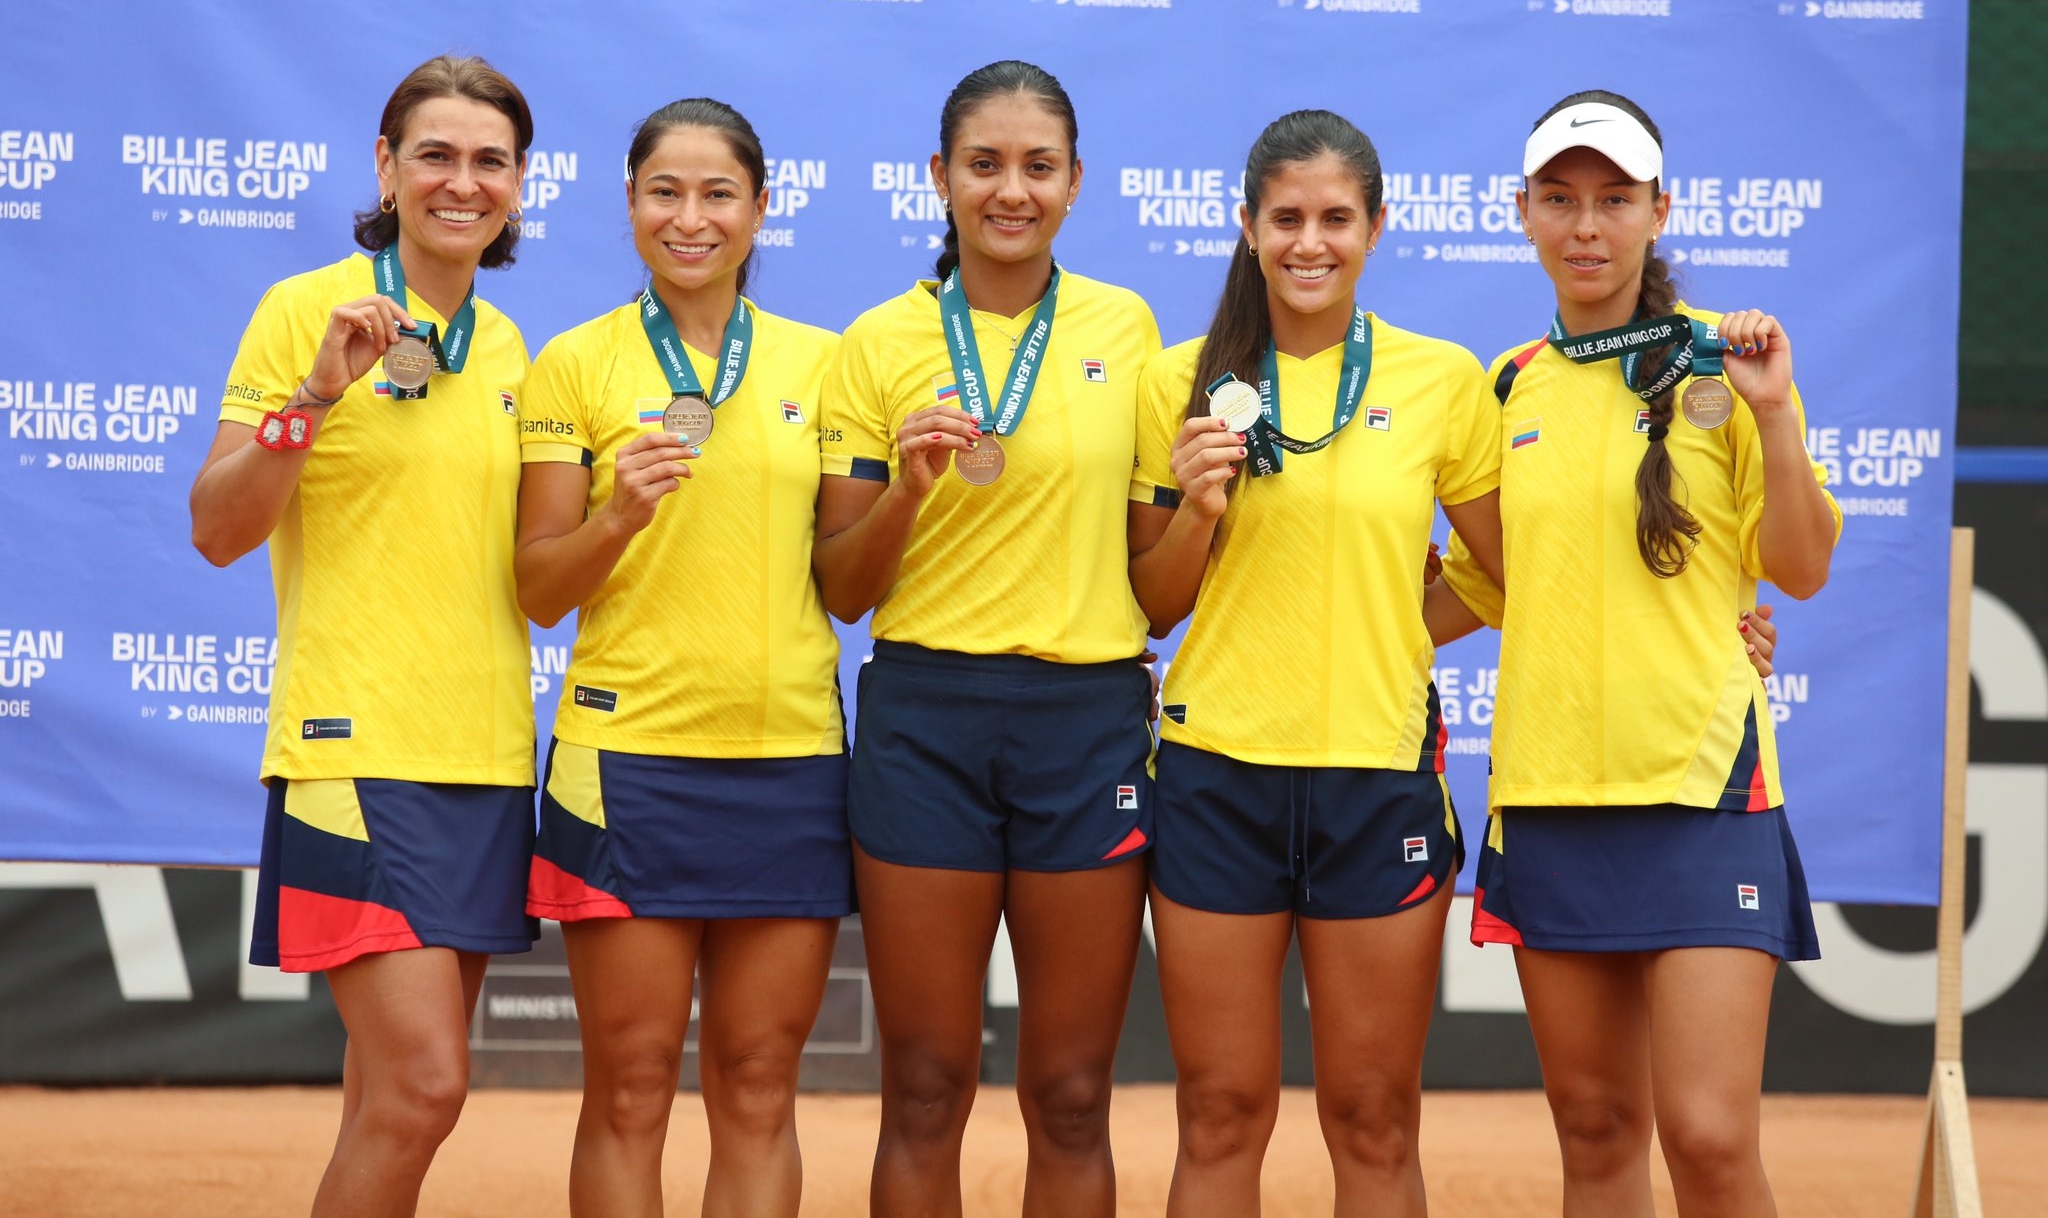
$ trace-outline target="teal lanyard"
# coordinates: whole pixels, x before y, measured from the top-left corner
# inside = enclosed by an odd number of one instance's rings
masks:
[[[476,299],[473,281],[464,301],[451,320],[444,340],[433,322],[415,320],[414,333],[425,339],[432,353],[437,370],[458,376],[465,367],[475,327]],[[373,265],[377,290],[410,315],[403,269],[397,256],[397,247],[394,243],[383,248],[374,256]],[[394,398],[405,400],[418,400],[427,397],[427,386],[409,390],[393,385],[391,391]]]
[[[1625,383],[1644,401],[1652,401],[1688,374],[1703,377],[1720,375],[1723,370],[1717,328],[1677,313],[1575,337],[1566,334],[1560,315],[1554,314],[1549,340],[1563,355],[1581,365],[1619,358]],[[1670,361],[1647,385],[1638,386],[1637,379],[1643,351],[1667,343],[1678,344]]]
[[[641,307],[643,328],[665,372],[673,396],[689,395],[704,398],[714,408],[731,397],[743,379],[749,358],[752,322],[745,298],[736,298],[734,310],[724,329],[719,358],[720,370],[715,392],[709,395],[705,393],[688,358],[675,323],[651,287],[642,292]]]
[[[962,408],[982,427],[988,427],[992,418],[995,433],[1007,437],[1020,427],[1041,368],[1053,326],[1058,290],[1063,273],[1055,263],[1048,286],[1014,355],[997,405],[992,411],[970,315],[957,267],[946,279],[938,294],[943,326]]]
[[[1344,353],[1331,430],[1316,441],[1300,441],[1283,432],[1276,347],[1269,342],[1263,355],[1258,389],[1262,413],[1247,435],[1248,460],[1252,477],[1261,477],[1280,472],[1283,461],[1282,450],[1304,456],[1327,447],[1357,414],[1370,374],[1372,358],[1372,333],[1369,314],[1354,306],[1354,316],[1344,344]],[[1207,388],[1212,393],[1233,375],[1227,373]]]

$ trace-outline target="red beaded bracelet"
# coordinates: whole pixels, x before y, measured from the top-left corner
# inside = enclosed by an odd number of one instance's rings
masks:
[[[304,449],[310,446],[311,418],[306,411],[294,408],[288,408],[283,411],[270,411],[265,414],[256,434],[256,440],[262,447],[275,451],[285,449]]]

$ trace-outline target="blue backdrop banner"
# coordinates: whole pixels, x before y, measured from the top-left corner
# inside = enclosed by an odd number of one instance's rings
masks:
[[[236,339],[268,284],[348,253],[350,213],[374,202],[373,142],[387,92],[415,62],[444,50],[486,55],[522,86],[536,114],[518,267],[483,277],[478,290],[519,322],[531,346],[632,297],[642,279],[628,236],[621,163],[635,121],[673,98],[707,94],[736,104],[763,134],[774,192],[754,295],[768,309],[837,329],[929,268],[944,220],[927,172],[941,100],[962,74],[997,57],[1027,57],[1062,77],[1079,109],[1084,186],[1058,244],[1065,265],[1143,293],[1170,344],[1200,332],[1233,246],[1243,153],[1265,122],[1296,107],[1337,109],[1374,137],[1386,168],[1387,231],[1360,301],[1399,325],[1459,341],[1483,358],[1544,333],[1552,305],[1513,207],[1521,143],[1536,116],[1568,91],[1610,87],[1641,101],[1663,127],[1672,210],[1663,248],[1698,305],[1774,311],[1794,338],[1814,457],[1828,465],[1848,519],[1830,587],[1809,605],[1776,598],[1788,640],[1771,688],[1793,818],[1817,898],[1931,903],[1937,875],[1947,540],[1951,507],[1966,11],[1961,0],[721,0],[483,5],[464,1],[361,15],[298,6],[12,5],[0,19],[0,244],[7,296],[0,376],[0,858],[252,864],[263,802],[255,780],[273,657],[273,603],[262,555],[213,571],[189,546],[186,492],[209,443]],[[1456,796],[1471,829],[1483,815],[1496,650],[1481,637],[1438,656]],[[572,636],[534,631],[533,683],[544,740]],[[865,631],[846,630],[846,676],[867,655]]]

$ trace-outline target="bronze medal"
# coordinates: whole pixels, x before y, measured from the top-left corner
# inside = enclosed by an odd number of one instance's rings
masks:
[[[1687,388],[1682,399],[1682,410],[1687,421],[1697,428],[1708,430],[1719,428],[1732,416],[1734,405],[1733,394],[1724,382],[1715,378],[1695,378]]]
[[[699,446],[710,437],[714,424],[714,412],[706,399],[700,394],[676,394],[663,412],[662,421],[663,431],[691,446]]]
[[[417,390],[426,385],[435,367],[432,350],[426,339],[407,334],[402,336],[387,349],[383,357],[383,364],[389,384],[408,391]]]
[[[975,486],[986,486],[999,479],[1005,467],[1006,456],[994,433],[990,432],[980,437],[975,448],[954,453],[954,467],[962,479]]]

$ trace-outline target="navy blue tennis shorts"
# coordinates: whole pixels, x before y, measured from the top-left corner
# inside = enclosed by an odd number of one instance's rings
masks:
[[[1153,813],[1149,674],[1136,659],[1090,664],[1065,664],[1022,655],[969,655],[880,640],[859,678],[849,809],[854,838],[867,854],[886,863],[960,870],[1061,872],[1094,868],[1133,857],[1151,847]]]
[[[1434,768],[1413,772],[1375,769],[1260,765],[1168,741],[1161,744],[1157,766],[1158,809],[1153,881],[1164,895],[1180,904],[1217,913],[1264,914],[1292,911],[1302,917],[1341,919],[1377,917],[1418,905],[1453,880],[1464,852],[1448,789]]]

